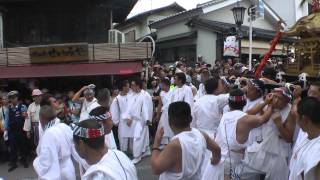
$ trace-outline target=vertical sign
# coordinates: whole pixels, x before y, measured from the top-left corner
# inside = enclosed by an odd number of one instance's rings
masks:
[[[240,57],[239,56],[239,42],[236,37],[237,36],[228,36],[225,41],[224,44],[224,51],[223,55],[226,56]]]

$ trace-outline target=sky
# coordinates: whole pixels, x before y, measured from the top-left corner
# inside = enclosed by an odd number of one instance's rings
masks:
[[[175,2],[176,2],[183,7],[188,10],[196,7],[197,4],[207,2],[211,0],[138,0],[137,4],[135,6],[132,10],[128,17],[129,18],[140,13],[153,9],[155,9],[169,5]]]

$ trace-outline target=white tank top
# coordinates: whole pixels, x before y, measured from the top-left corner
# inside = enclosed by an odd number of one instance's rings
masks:
[[[263,141],[261,144],[263,150],[270,153],[278,155],[284,157],[288,157],[291,149],[291,147],[290,143],[285,142],[283,139],[279,138],[280,133],[278,129],[271,118],[267,123],[262,126],[262,131]],[[285,108],[279,111],[280,114],[282,119],[283,124],[286,120],[289,114],[291,109],[291,105],[289,103]]]
[[[90,102],[89,102],[86,100],[85,99],[82,105],[80,116],[79,122],[80,120],[80,122],[89,118],[89,114],[91,111],[92,110],[97,107],[100,106],[98,103],[96,98],[95,98]]]
[[[190,131],[183,132],[173,137],[172,140],[177,139],[179,140],[181,146],[182,152],[182,171],[179,173],[165,172],[161,174],[159,180],[201,180],[203,171],[202,173],[201,169],[204,162],[204,161],[206,149],[206,142],[204,137],[199,130],[192,128],[192,130]]]
[[[238,120],[242,118],[242,117],[246,115],[243,111],[235,110],[234,111],[228,112],[224,114],[222,118],[220,123],[218,132],[217,137],[216,139],[220,146],[222,150],[222,155],[227,155],[228,151],[231,150],[241,150],[247,147],[247,143],[241,144],[238,143],[236,139],[236,129]]]

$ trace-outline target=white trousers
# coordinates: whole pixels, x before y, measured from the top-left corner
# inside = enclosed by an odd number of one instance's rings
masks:
[[[138,158],[142,156],[141,155],[149,150],[149,130],[147,125],[144,125],[142,128],[141,135],[138,137],[134,137],[133,142],[133,154],[134,158]]]
[[[124,152],[129,151],[131,151],[132,153],[133,147],[133,138],[123,137],[121,138],[120,136],[119,139],[120,150]]]

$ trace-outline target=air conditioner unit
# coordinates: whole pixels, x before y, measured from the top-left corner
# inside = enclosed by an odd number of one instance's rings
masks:
[[[114,29],[110,30],[109,31],[108,42],[111,43],[125,43],[125,37],[124,33],[121,32],[121,31]]]

